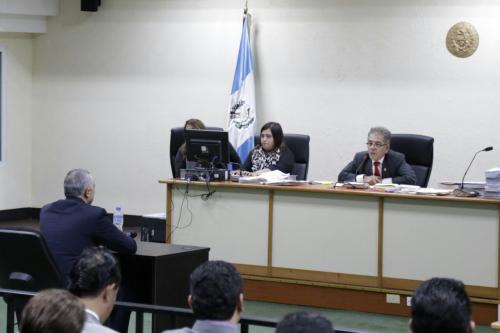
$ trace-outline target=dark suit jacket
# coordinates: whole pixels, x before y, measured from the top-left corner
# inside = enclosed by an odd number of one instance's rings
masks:
[[[416,176],[414,171],[410,165],[405,160],[405,156],[398,152],[389,149],[389,152],[385,155],[382,166],[382,178],[392,178],[392,182],[398,184],[403,184],[416,185]],[[357,175],[362,174],[370,176],[372,175],[372,162],[366,150],[356,154],[353,159],[340,173],[338,177],[338,182],[344,182],[355,181]]]
[[[103,245],[112,250],[122,253],[132,254],[136,252],[137,246],[134,240],[126,235],[115,227],[104,209],[99,207],[93,206],[86,203],[81,198],[67,198],[47,205],[41,209],[40,218],[40,231],[45,239],[58,267],[62,273],[65,285],[67,285],[69,273],[75,261],[85,248],[99,245]]]

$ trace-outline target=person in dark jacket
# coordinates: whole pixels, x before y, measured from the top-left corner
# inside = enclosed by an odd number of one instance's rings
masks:
[[[95,182],[89,171],[82,169],[73,169],[67,173],[64,182],[64,192],[66,198],[46,205],[41,209],[40,218],[40,230],[49,248],[62,275],[65,287],[68,283],[70,272],[77,259],[86,248],[102,245],[116,252],[126,254],[134,254],[138,248],[134,239],[124,233],[115,226],[105,209],[92,205],[95,193]],[[116,330],[122,332],[127,332],[130,313],[129,309],[113,312],[109,325]],[[120,290],[119,299],[123,300],[129,298],[130,291]]]
[[[82,169],[75,169],[68,172],[64,181],[64,190],[66,198],[46,205],[41,209],[40,218],[40,230],[48,246],[63,277],[64,284],[67,285],[69,273],[73,265],[85,248],[101,245],[119,253],[132,254],[136,252],[137,246],[135,240],[124,233],[114,226],[105,209],[92,205],[95,193],[95,184],[92,176],[89,171]]]
[[[404,155],[396,151],[390,150],[390,145],[391,135],[390,131],[383,127],[374,127],[369,130],[367,141],[367,151],[363,151],[355,154],[354,158],[340,173],[338,177],[338,182],[364,182],[373,185],[379,183],[390,183],[416,185],[416,175],[413,169],[406,161]]]

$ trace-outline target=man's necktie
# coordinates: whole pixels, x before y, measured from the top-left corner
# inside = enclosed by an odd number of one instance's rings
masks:
[[[380,162],[377,161],[373,163],[374,165],[374,175],[380,177],[381,177],[380,168]]]

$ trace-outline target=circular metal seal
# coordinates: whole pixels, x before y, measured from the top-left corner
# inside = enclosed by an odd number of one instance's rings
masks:
[[[446,39],[446,45],[449,52],[454,55],[461,58],[465,58],[470,56],[477,50],[479,42],[479,36],[474,26],[467,22],[459,22],[452,26],[449,30]]]

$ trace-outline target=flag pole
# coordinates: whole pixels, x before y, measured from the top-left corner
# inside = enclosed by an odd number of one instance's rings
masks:
[[[243,12],[244,12],[244,16],[246,16],[248,21],[249,29],[249,35],[251,35],[252,22],[252,18],[251,14],[248,13],[248,0],[245,0],[245,6]]]

